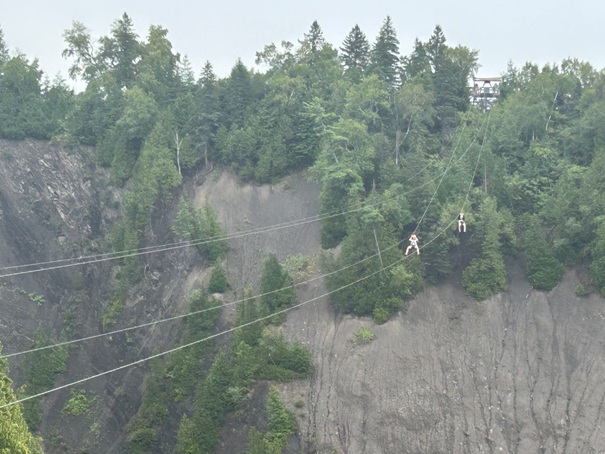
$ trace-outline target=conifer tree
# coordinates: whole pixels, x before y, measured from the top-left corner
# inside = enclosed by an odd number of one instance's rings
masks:
[[[399,52],[399,42],[397,38],[395,29],[392,23],[390,16],[386,16],[370,55],[370,68],[372,73],[377,74],[379,78],[390,85],[391,87],[395,87],[398,83],[400,57]]]
[[[432,73],[430,60],[424,45],[420,40],[415,39],[413,52],[408,56],[402,58],[402,84],[417,76],[426,74],[430,75]]]
[[[197,143],[200,144],[201,153],[207,168],[209,165],[209,161],[212,157],[212,153],[221,116],[221,108],[216,76],[211,63],[207,61],[202,69],[200,78],[197,84],[196,101],[193,123],[193,133]]]
[[[261,315],[258,306],[259,306],[258,299],[253,296],[253,291],[249,288],[245,288],[242,297],[244,301],[240,304],[238,304],[236,311],[236,325],[241,326],[258,319]],[[256,323],[252,323],[237,330],[234,334],[234,342],[236,345],[240,342],[244,342],[251,347],[255,347],[261,338],[264,325],[261,321]]]
[[[230,77],[228,78],[224,93],[224,107],[225,117],[227,121],[227,126],[234,125],[243,126],[245,117],[251,101],[251,77],[249,71],[239,58],[231,71]]]
[[[525,236],[526,268],[526,275],[532,287],[538,290],[551,290],[559,282],[563,275],[563,268],[560,262],[555,258],[552,250],[544,238],[538,218],[535,215],[531,217]]]
[[[355,25],[345,39],[341,48],[340,58],[345,68],[345,72],[357,83],[368,67],[370,56],[370,45],[365,35],[361,30],[359,26]]]
[[[295,301],[296,295],[293,286],[293,280],[289,274],[282,266],[279,262],[276,255],[271,253],[265,261],[261,278],[260,290],[261,294],[261,303],[265,313],[270,314],[290,306]]]
[[[496,202],[488,197],[481,206],[476,231],[481,233],[477,235],[481,250],[480,256],[473,259],[467,268],[463,271],[462,282],[463,286],[470,295],[478,300],[483,300],[500,291],[504,291],[508,289],[506,281],[506,270],[501,250],[502,244],[499,233],[503,230],[504,221],[496,209]]]
[[[323,32],[316,19],[312,24],[307,34],[304,34],[304,43],[308,44],[309,49],[312,54],[317,52],[322,49],[323,45],[325,44],[325,40],[323,36]]]

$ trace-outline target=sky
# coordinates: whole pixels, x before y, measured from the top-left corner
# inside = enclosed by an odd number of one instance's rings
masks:
[[[317,20],[327,41],[338,48],[354,25],[358,25],[372,44],[386,16],[390,16],[400,42],[400,53],[405,56],[411,53],[415,39],[427,42],[436,25],[441,25],[449,47],[462,45],[479,52],[479,77],[501,76],[510,61],[517,68],[529,61],[541,66],[571,57],[589,62],[597,69],[605,68],[604,34],[605,2],[593,0],[498,0],[493,1],[447,0],[373,0],[369,1],[353,0],[221,0],[96,0],[0,0],[0,23],[6,45],[12,53],[20,51],[30,59],[37,58],[43,71],[51,80],[58,74],[68,80],[67,69],[70,63],[60,55],[65,46],[62,34],[76,21],[83,22],[94,39],[109,34],[112,23],[126,13],[130,16],[141,39],[145,39],[150,25],[159,25],[167,29],[174,51],[187,56],[197,76],[206,61],[210,61],[218,77],[227,77],[239,57],[248,68],[255,68],[255,54],[269,44],[285,40],[296,44],[309,29],[313,21]]]

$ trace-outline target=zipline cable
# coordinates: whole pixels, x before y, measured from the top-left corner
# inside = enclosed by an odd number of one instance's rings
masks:
[[[347,284],[334,290],[308,300],[254,320],[189,343],[138,360],[109,370],[68,383],[34,395],[21,398],[6,404],[0,405],[0,410],[4,408],[46,395],[70,387],[137,365],[206,341],[268,319],[276,315],[284,314],[296,308],[298,308],[349,287],[384,271],[382,267],[381,269]],[[485,141],[487,130],[484,136],[484,141],[482,145],[466,196],[465,201],[467,200],[472,188],[472,182],[474,179]],[[440,232],[425,244],[426,247],[446,232],[457,221],[454,219]],[[402,258],[386,266],[385,269],[390,268],[403,261],[406,257]]]
[[[285,228],[294,227],[352,213],[368,206],[374,206],[409,194],[429,184],[447,173],[447,168],[446,171],[429,180],[409,191],[374,203],[360,202],[352,206],[360,206],[344,212],[334,212],[291,221],[236,233],[216,236],[203,239],[183,241],[128,250],[68,258],[18,265],[0,267],[0,271],[33,267],[68,262],[74,262],[62,265],[10,273],[0,274],[0,278],[10,277],[70,267],[96,263],[154,253],[167,251],[237,238],[255,234],[264,233]],[[431,165],[430,161],[424,168],[420,170],[406,181],[413,179]],[[460,139],[453,151],[453,156],[460,141]],[[465,122],[462,133],[466,127]]]
[[[245,298],[218,306],[162,319],[134,326],[103,333],[44,346],[37,347],[29,350],[2,355],[0,357],[8,358],[53,348],[65,346],[81,342],[122,333],[141,328],[151,326],[170,321],[176,320],[221,308],[233,306],[246,301],[263,297],[284,290],[307,284],[314,281],[337,273],[358,265],[379,255],[377,253],[352,264],[331,272],[285,287],[265,293]],[[402,244],[405,240],[401,240],[393,245],[383,249],[383,251],[387,251]],[[458,160],[462,159],[470,149],[470,145]],[[471,187],[475,175],[474,173],[470,183]],[[479,161],[479,157],[475,169],[475,173]],[[447,166],[445,172],[449,170],[450,166]],[[358,211],[353,209],[351,212]],[[380,204],[378,203],[370,205]]]

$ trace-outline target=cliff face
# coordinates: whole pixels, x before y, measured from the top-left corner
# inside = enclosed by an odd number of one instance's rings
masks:
[[[316,369],[313,379],[280,385],[286,403],[297,416],[301,452],[337,453],[587,453],[604,451],[603,416],[605,358],[602,352],[605,342],[603,299],[596,296],[577,298],[574,293],[577,277],[570,270],[559,286],[549,293],[531,291],[517,264],[509,264],[509,291],[483,302],[471,301],[455,283],[425,289],[410,303],[408,310],[379,327],[370,320],[335,314],[324,297],[290,312],[283,332],[306,343],[313,352]],[[71,152],[57,145],[30,142],[0,142],[0,267],[107,252],[103,239],[119,214],[114,204],[120,193],[108,190],[108,175],[94,165],[90,150]],[[28,349],[37,329],[49,333],[57,340],[71,319],[73,338],[102,332],[101,315],[112,296],[107,284],[112,273],[112,262],[102,262],[0,279],[0,339],[7,353]],[[146,364],[87,382],[82,388],[97,396],[93,417],[66,418],[59,412],[70,395],[67,389],[44,398],[42,431],[48,452],[62,452],[66,445],[74,452],[120,453],[125,451],[125,426],[139,407]],[[228,174],[209,174],[204,181],[186,181],[181,191],[199,206],[208,200],[228,233],[238,233],[311,217],[317,213],[319,190],[301,174],[273,187],[240,185]],[[206,282],[209,274],[193,247],[142,256],[146,276],[132,291],[113,329],[129,326],[184,313],[189,290]],[[66,372],[55,379],[59,386],[173,347],[183,326],[176,321],[79,344],[71,350]],[[232,239],[225,267],[235,290],[258,283],[261,265],[270,251],[282,259],[289,254],[314,255],[319,249],[319,224],[309,222]],[[145,247],[174,242],[170,228],[174,205],[163,207],[151,221]],[[226,431],[219,453],[241,452],[246,431],[236,423]],[[319,280],[299,287],[299,302],[325,293]],[[11,358],[11,372],[17,384],[23,383],[22,357]],[[363,327],[373,334],[373,339],[362,343],[356,336]],[[174,447],[174,434],[163,437],[162,447]],[[225,321],[234,313],[232,305],[225,312]],[[2,269],[3,275],[20,270]],[[43,295],[44,303],[30,295]]]
[[[288,317],[287,329],[291,336],[301,338],[314,350],[317,369],[312,381],[283,385],[290,401],[303,400],[306,404],[301,415],[301,433],[309,452],[313,446],[320,452],[359,453],[574,453],[603,452],[605,444],[603,404],[605,400],[604,362],[605,332],[602,328],[605,315],[603,301],[600,297],[578,298],[574,292],[577,281],[574,272],[568,272],[559,286],[549,293],[533,291],[515,266],[508,267],[510,291],[483,302],[470,301],[458,287],[449,285],[425,289],[411,303],[407,312],[380,326],[370,321],[336,314],[324,303],[311,304]],[[361,328],[368,328],[376,337],[362,344],[355,339]]]
[[[68,298],[73,285],[73,272],[71,267],[62,268],[67,262],[47,263],[44,267],[54,269],[41,273],[25,273],[33,269],[23,265],[91,254],[98,248],[98,240],[106,231],[106,222],[111,221],[110,211],[101,209],[99,186],[106,185],[107,174],[93,165],[91,151],[86,149],[68,150],[59,145],[36,141],[0,141],[0,263],[2,279],[0,289],[0,308],[2,315],[0,326],[0,337],[6,352],[25,349],[33,337],[33,332],[38,329],[50,329],[57,324],[61,306]],[[36,299],[34,295],[40,295],[44,301]]]

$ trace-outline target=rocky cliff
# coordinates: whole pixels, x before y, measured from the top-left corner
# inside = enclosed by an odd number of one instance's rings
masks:
[[[313,352],[316,369],[313,379],[280,385],[286,402],[298,417],[299,435],[294,452],[316,453],[595,453],[605,451],[602,408],[605,397],[603,348],[605,344],[603,300],[595,295],[579,299],[573,291],[578,280],[574,271],[568,271],[563,281],[550,293],[534,292],[524,280],[519,263],[509,263],[509,291],[481,303],[470,300],[455,282],[425,289],[409,305],[408,309],[381,326],[370,320],[338,315],[323,297],[290,312],[283,332],[306,343]],[[0,142],[0,267],[89,255],[107,251],[104,238],[119,215],[120,192],[108,190],[108,174],[94,165],[90,150],[69,151],[60,145],[26,142]],[[181,191],[199,206],[207,200],[214,208],[227,232],[243,234],[230,242],[231,250],[224,266],[235,290],[258,283],[259,268],[268,252],[274,252],[282,259],[291,254],[314,255],[319,249],[319,225],[313,222],[246,236],[246,231],[314,216],[318,210],[318,188],[300,174],[274,186],[243,186],[228,174],[211,173],[201,179],[188,178]],[[111,261],[1,278],[0,285],[0,339],[7,354],[28,348],[37,330],[51,333],[55,341],[68,326],[75,338],[102,332],[101,314],[112,297],[106,286],[113,272]],[[67,389],[44,398],[42,431],[48,452],[124,453],[125,426],[140,404],[146,364],[87,382],[83,388],[97,396],[94,417],[66,418],[60,411],[70,394]],[[130,291],[128,302],[115,324],[116,329],[184,313],[188,291],[205,282],[209,274],[192,247],[142,257],[145,268],[145,279]],[[177,321],[82,343],[71,349],[66,372],[56,379],[57,386],[119,366],[173,346],[183,325]],[[161,208],[150,224],[145,246],[174,242],[170,229],[175,204]],[[233,423],[218,452],[240,452],[245,431]],[[298,287],[300,302],[325,293],[319,280]],[[17,384],[23,382],[22,357],[11,358],[11,371]],[[225,324],[234,311],[232,307],[225,311]],[[20,270],[2,268],[3,275]]]

